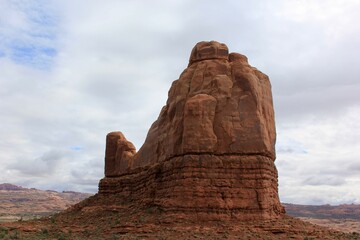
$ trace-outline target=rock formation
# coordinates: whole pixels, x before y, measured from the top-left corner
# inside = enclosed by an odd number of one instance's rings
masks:
[[[338,232],[305,222],[286,215],[279,201],[277,186],[277,171],[274,164],[275,156],[275,126],[270,83],[268,77],[249,65],[245,56],[235,53],[229,53],[226,45],[211,41],[197,43],[190,56],[189,65],[171,87],[168,100],[150,129],[144,144],[137,153],[132,143],[127,140],[121,132],[108,133],[106,140],[105,167],[105,177],[99,182],[99,193],[50,218],[31,221],[20,221],[0,224],[0,233],[7,239],[15,236],[22,239],[71,239],[243,239],[358,239],[360,235],[355,233],[347,234]]]
[[[152,125],[143,145],[137,153],[134,146],[120,131],[107,134],[105,161],[105,177],[99,182],[99,194],[103,195],[116,193],[138,204],[145,206],[155,205],[170,214],[195,214],[199,218],[209,219],[226,218],[234,218],[242,220],[275,218],[285,213],[279,201],[278,194],[277,171],[274,164],[275,156],[275,141],[276,137],[271,89],[268,76],[249,65],[246,57],[237,53],[229,53],[225,44],[213,41],[198,43],[192,50],[188,66],[170,88],[167,103],[162,109],[158,118]]]

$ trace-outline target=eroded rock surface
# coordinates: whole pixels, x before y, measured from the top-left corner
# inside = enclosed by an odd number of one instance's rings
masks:
[[[118,176],[127,171],[131,168],[132,158],[136,152],[135,146],[131,142],[127,141],[123,134],[120,132],[112,132],[107,135],[106,141],[105,162],[105,177],[114,177]]]
[[[188,67],[184,70],[179,79],[173,82],[168,94],[168,99],[157,120],[152,124],[144,144],[136,154],[134,146],[119,132],[110,133],[107,137],[105,164],[105,178],[100,181],[99,194],[119,193],[132,200],[145,205],[156,205],[169,212],[195,213],[206,218],[216,218],[221,215],[231,218],[248,219],[264,219],[280,216],[284,211],[279,201],[277,185],[277,171],[274,164],[275,156],[275,141],[276,137],[270,79],[255,68],[249,65],[246,57],[237,53],[229,53],[225,44],[213,41],[198,43],[192,50]]]

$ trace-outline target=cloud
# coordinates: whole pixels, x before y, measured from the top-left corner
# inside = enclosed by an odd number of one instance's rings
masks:
[[[278,151],[277,160],[276,159],[279,173],[280,191],[282,199],[296,203],[309,204],[319,204],[316,199],[322,198],[321,202],[335,204],[344,203],[359,202],[360,198],[356,190],[360,183],[360,179],[356,166],[358,166],[358,159],[357,152],[353,150],[360,148],[359,137],[360,124],[358,120],[360,115],[360,107],[349,107],[346,111],[342,111],[342,115],[324,115],[322,114],[318,117],[307,118],[307,121],[299,121],[293,126],[293,122],[281,125],[278,129],[279,137],[287,144],[291,143],[290,139],[296,139],[297,146],[301,146],[306,149],[307,154],[298,154],[294,152]],[[315,197],[316,193],[321,193],[325,194],[320,197]],[[346,188],[349,192],[344,194]]]
[[[29,177],[45,177],[54,174],[61,161],[64,157],[66,154],[62,152],[56,150],[52,150],[43,154],[43,155],[37,158],[33,159],[22,159],[22,161],[14,162],[8,165],[8,169],[17,171],[21,174],[23,175],[27,175]]]
[[[57,53],[56,46],[56,31],[57,19],[54,12],[46,1],[37,1],[30,4],[24,1],[3,1],[2,6],[0,24],[0,39],[2,40],[0,44],[0,50],[3,56],[7,56],[9,58],[15,63],[29,66],[40,69],[48,69],[52,66],[53,60]]]
[[[325,176],[321,175],[319,176],[313,176],[306,179],[302,182],[302,183],[306,185],[317,186],[327,185],[332,186],[337,186],[344,185],[346,182],[344,178],[342,176],[341,178],[332,176]]]
[[[348,171],[346,172],[353,172],[357,173],[360,172],[360,162],[357,158],[354,162],[353,160],[352,163],[348,165],[346,170]]]

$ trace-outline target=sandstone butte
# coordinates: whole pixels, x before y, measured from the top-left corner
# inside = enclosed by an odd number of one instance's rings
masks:
[[[141,205],[154,205],[169,213],[195,214],[201,219],[233,218],[245,220],[277,218],[285,213],[278,196],[278,176],[275,164],[275,143],[276,137],[271,86],[268,76],[248,64],[247,57],[237,53],[229,53],[227,45],[212,41],[197,43],[191,53],[188,66],[171,86],[166,104],[162,109],[158,118],[152,125],[142,147],[137,153],[134,146],[121,132],[111,132],[106,136],[105,177],[99,183],[99,194],[119,193]]]
[[[360,235],[345,234],[304,222],[286,215],[278,197],[278,174],[274,164],[276,135],[271,87],[268,76],[248,64],[247,57],[237,53],[229,53],[226,45],[215,41],[197,43],[191,53],[188,66],[176,81],[172,83],[166,104],[162,109],[158,118],[151,126],[143,146],[137,152],[133,144],[120,132],[110,132],[106,138],[105,163],[105,177],[100,180],[98,193],[50,219],[45,219],[29,222],[0,224],[0,233],[19,234],[26,239],[232,239],[359,239]]]

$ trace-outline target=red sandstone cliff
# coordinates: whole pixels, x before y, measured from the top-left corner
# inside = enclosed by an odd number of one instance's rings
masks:
[[[213,41],[198,43],[192,50],[188,66],[170,88],[167,103],[162,109],[158,118],[151,126],[144,144],[137,153],[133,144],[127,140],[121,132],[111,132],[107,137],[105,164],[105,178],[100,181],[99,194],[121,193],[124,197],[145,205],[155,205],[168,212],[196,213],[199,217],[212,218],[223,217],[243,219],[260,219],[275,218],[284,212],[278,197],[277,171],[274,164],[275,156],[275,131],[274,114],[270,82],[267,76],[249,65],[246,57],[237,53],[229,53],[225,44]]]

